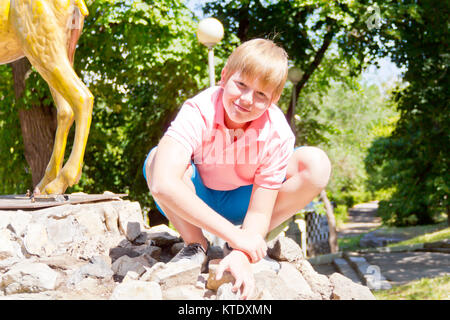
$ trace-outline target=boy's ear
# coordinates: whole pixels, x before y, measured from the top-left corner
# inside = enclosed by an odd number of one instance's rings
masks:
[[[224,67],[221,72],[221,77],[220,81],[218,85],[222,87],[225,85],[225,80],[226,68]]]

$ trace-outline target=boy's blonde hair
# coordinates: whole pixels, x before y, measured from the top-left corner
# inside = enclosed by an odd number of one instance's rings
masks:
[[[253,80],[257,79],[261,86],[265,89],[272,89],[272,100],[278,99],[280,96],[285,84],[288,72],[288,56],[285,50],[270,40],[264,39],[254,39],[245,42],[235,49],[228,59],[225,68],[223,77],[224,83],[236,72],[240,72],[243,76]]]

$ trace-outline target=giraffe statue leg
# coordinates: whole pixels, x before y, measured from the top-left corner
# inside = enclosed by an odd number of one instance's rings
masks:
[[[39,195],[40,190],[44,190],[45,186],[55,179],[62,167],[68,134],[73,122],[74,116],[72,109],[65,99],[56,91],[54,89],[50,88],[57,110],[57,128],[55,136],[55,140],[51,157],[46,169],[44,176],[35,188],[35,193]]]
[[[63,11],[64,7],[55,7],[63,2],[57,2],[42,0],[34,0],[32,1],[16,1],[11,3],[11,23],[25,55],[49,85],[56,102],[58,114],[58,125],[53,154],[43,179],[38,185],[43,193],[54,194],[63,193],[68,187],[77,183],[80,177],[83,159],[91,122],[93,103],[93,95],[76,74],[68,57],[67,46],[68,41],[67,20],[71,18],[69,11],[56,14],[57,9]],[[74,144],[67,163],[59,170],[62,164],[68,131],[74,120],[76,125]]]

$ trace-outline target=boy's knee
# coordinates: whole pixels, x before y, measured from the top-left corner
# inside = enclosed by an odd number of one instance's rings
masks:
[[[331,173],[331,163],[326,153],[322,149],[315,147],[308,147],[310,146],[298,149],[298,166],[299,170],[307,170],[309,174],[309,179],[311,183],[319,189],[324,189],[328,183]]]

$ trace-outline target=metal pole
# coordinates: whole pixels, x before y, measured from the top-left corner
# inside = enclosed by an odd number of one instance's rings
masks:
[[[292,107],[293,113],[292,113],[293,115],[293,119],[295,114],[296,98],[296,84],[298,83],[293,83],[292,98],[293,103]]]
[[[208,55],[209,73],[210,87],[215,86],[215,74],[214,59],[214,55],[213,46],[209,46],[208,49]]]

